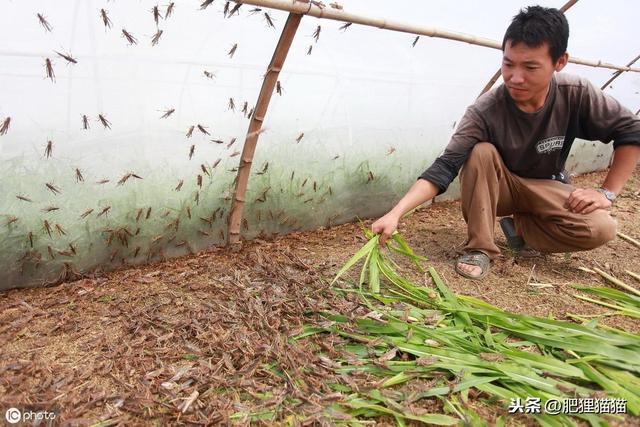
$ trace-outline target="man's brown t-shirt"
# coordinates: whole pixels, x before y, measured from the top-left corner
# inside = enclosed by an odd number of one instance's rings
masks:
[[[477,142],[489,142],[495,145],[508,169],[520,177],[550,179],[562,172],[574,139],[599,140],[605,143],[614,142],[614,148],[627,144],[640,145],[640,119],[616,100],[591,84],[587,79],[558,72],[552,79],[549,93],[543,107],[534,113],[524,112],[518,108],[503,85],[483,95],[467,110],[444,152],[420,177],[431,182],[444,192],[456,176]]]

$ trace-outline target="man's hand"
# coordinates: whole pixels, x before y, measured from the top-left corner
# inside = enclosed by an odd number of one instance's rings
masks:
[[[566,201],[564,206],[572,212],[577,213],[587,214],[599,209],[607,209],[611,207],[612,203],[600,192],[594,189],[576,189],[571,193]]]
[[[387,240],[393,233],[397,229],[399,221],[399,217],[392,210],[373,223],[371,227],[372,231],[377,234],[381,234],[379,241],[380,245],[383,246]]]

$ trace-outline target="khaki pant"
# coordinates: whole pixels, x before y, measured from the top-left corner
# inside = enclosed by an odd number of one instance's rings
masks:
[[[573,213],[563,205],[574,188],[570,185],[549,179],[533,179],[520,177],[510,172],[504,164],[494,145],[487,143],[480,143],[475,145],[460,174],[461,186],[461,199],[463,215],[468,225],[468,240],[465,250],[481,250],[494,259],[500,252],[494,241],[494,229],[496,217],[512,215],[517,228],[529,246],[542,252],[569,252],[593,249],[613,239],[616,234],[616,222],[606,210],[598,209],[588,214]]]

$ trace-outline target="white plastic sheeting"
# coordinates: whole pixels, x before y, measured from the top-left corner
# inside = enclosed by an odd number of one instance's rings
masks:
[[[235,171],[248,123],[247,114],[255,103],[267,65],[287,17],[285,12],[263,10],[253,14],[246,4],[230,18],[223,17],[225,2],[217,0],[202,10],[200,1],[175,1],[173,14],[155,25],[152,10],[157,1],[29,0],[2,2],[0,17],[0,121],[11,118],[9,130],[0,139],[0,288],[39,284],[74,273],[128,263],[139,263],[205,248],[223,242]],[[283,92],[272,97],[253,166],[242,233],[245,237],[301,229],[379,215],[393,205],[417,176],[442,151],[461,116],[499,66],[502,52],[451,41],[421,37],[413,48],[413,35],[353,25],[341,32],[342,23],[304,17],[279,78]],[[512,16],[527,3],[519,1],[342,1],[344,10],[460,31],[500,40]],[[580,57],[624,64],[637,55],[639,4],[622,0],[603,3],[583,0],[567,12],[571,28],[569,51]],[[578,142],[569,163],[571,170],[582,172],[607,166],[609,145]],[[606,90],[635,112],[640,105],[640,75],[626,72]],[[612,71],[571,65],[565,71],[585,75],[598,85],[607,80]],[[45,59],[50,58],[56,81],[46,78]],[[49,32],[38,22],[38,12],[52,25]],[[104,26],[100,9],[106,10],[113,27]],[[121,30],[125,29],[137,39],[137,44],[128,43]],[[78,63],[70,63],[54,52],[72,55]],[[542,5],[560,7],[561,1],[543,1]],[[276,29],[268,27],[264,12],[273,19]],[[159,29],[163,32],[155,46],[150,42]],[[106,129],[98,118],[99,113],[111,123]],[[312,36],[318,25],[322,26],[317,42]],[[88,117],[90,129],[83,129],[83,114]],[[160,118],[170,109],[175,110],[168,118]],[[158,5],[164,16],[167,4]]]

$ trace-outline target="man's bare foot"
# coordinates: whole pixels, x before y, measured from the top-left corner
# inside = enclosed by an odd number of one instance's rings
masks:
[[[458,264],[457,262],[458,269],[465,272],[466,273],[470,276],[474,277],[478,277],[482,274],[482,270],[483,269],[478,266],[459,262]]]

